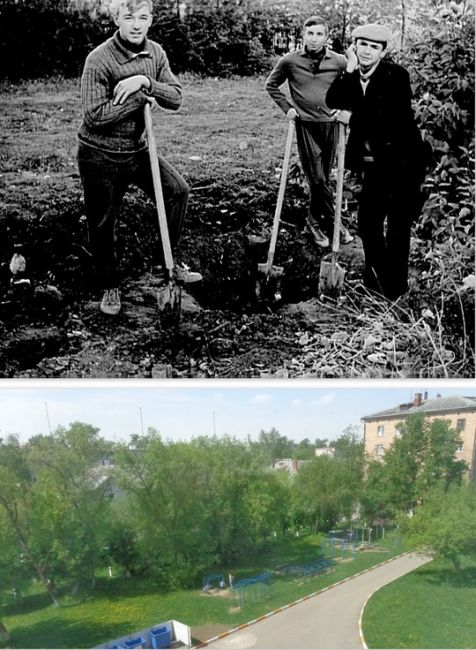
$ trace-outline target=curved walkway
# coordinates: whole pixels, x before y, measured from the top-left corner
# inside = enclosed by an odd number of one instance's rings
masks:
[[[391,560],[324,590],[311,597],[299,601],[291,606],[272,612],[264,617],[210,640],[198,647],[206,645],[216,650],[238,650],[246,648],[282,650],[291,648],[308,649],[361,649],[365,646],[360,634],[359,620],[362,609],[370,596],[378,589],[429,561],[430,558],[411,553]]]

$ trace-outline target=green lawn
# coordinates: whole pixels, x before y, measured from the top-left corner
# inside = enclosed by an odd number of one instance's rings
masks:
[[[207,624],[218,624],[233,627],[340,580],[402,552],[402,548],[389,546],[385,549],[358,553],[353,561],[347,554],[342,562],[340,551],[336,557],[336,564],[329,573],[313,578],[294,578],[274,573],[272,585],[266,598],[245,605],[240,609],[232,596],[215,596],[203,594],[198,584],[196,589],[165,593],[151,580],[101,577],[93,596],[82,603],[63,599],[61,608],[54,608],[44,594],[27,597],[18,605],[5,608],[0,616],[12,636],[9,648],[87,648],[165,620],[176,619],[192,627]],[[268,554],[252,558],[234,570],[237,579],[274,569],[282,563],[303,564],[317,558],[320,553],[320,537],[308,536],[297,539],[291,538],[274,546]]]
[[[401,578],[379,590],[370,600],[365,609],[363,621],[363,632],[369,648],[476,648],[476,555],[465,560],[460,574],[456,574],[450,563],[434,561]]]

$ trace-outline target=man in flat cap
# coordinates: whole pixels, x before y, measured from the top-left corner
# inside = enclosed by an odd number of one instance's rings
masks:
[[[408,263],[410,244],[411,225],[418,216],[422,205],[421,185],[425,172],[424,149],[421,136],[416,124],[411,104],[412,97],[409,74],[402,66],[384,59],[392,35],[387,28],[377,24],[368,24],[356,28],[353,33],[353,42],[346,52],[348,61],[345,71],[334,80],[327,93],[326,100],[329,107],[351,111],[350,126],[346,157],[346,167],[362,175],[362,189],[359,200],[358,227],[365,255],[364,285],[394,301],[408,290]]]
[[[266,89],[270,96],[289,119],[295,122],[299,157],[310,188],[310,206],[305,231],[317,247],[327,248],[333,229],[334,206],[332,193],[329,187],[329,175],[335,155],[337,139],[337,128],[334,112],[329,109],[325,101],[326,93],[332,81],[348,65],[345,57],[330,50],[326,45],[329,30],[326,21],[317,16],[312,16],[305,20],[303,27],[303,40],[304,46],[302,50],[286,54],[279,60],[266,81]],[[349,244],[354,238],[342,225],[340,235],[342,244]],[[280,88],[286,81],[292,98],[290,102]]]

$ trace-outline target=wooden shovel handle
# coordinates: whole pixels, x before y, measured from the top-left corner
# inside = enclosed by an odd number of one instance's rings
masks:
[[[332,252],[335,253],[339,252],[341,219],[343,191],[344,168],[346,128],[345,124],[338,122],[337,162],[336,191],[334,228],[333,235]]]
[[[282,167],[280,183],[274,217],[270,245],[268,253],[267,266],[268,274],[272,266],[274,258],[280,221],[288,175],[289,165],[295,126],[294,121],[290,120],[289,123],[285,148],[284,158]]]
[[[160,232],[164,255],[165,265],[169,273],[172,278],[173,269],[174,265],[173,260],[163,195],[159,164],[153,127],[151,107],[148,101],[144,107],[144,115],[149,156],[151,167],[155,198]]]

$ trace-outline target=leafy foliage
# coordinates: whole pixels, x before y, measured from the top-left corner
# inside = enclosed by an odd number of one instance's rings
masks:
[[[476,493],[474,485],[467,483],[461,485],[453,486],[446,491],[442,485],[435,486],[428,493],[423,503],[412,518],[405,518],[401,520],[402,531],[408,534],[410,543],[439,559],[449,559],[457,572],[461,567],[461,555],[470,554],[476,552]]]
[[[426,420],[422,414],[415,414],[407,417],[399,428],[399,435],[394,441],[381,462],[368,462],[364,487],[363,507],[364,515],[370,518],[393,518],[396,514],[412,512],[422,502],[433,486],[439,485],[443,491],[461,483],[467,467],[466,462],[455,459],[455,452],[460,442],[458,432],[450,427],[448,422],[440,419]]]

